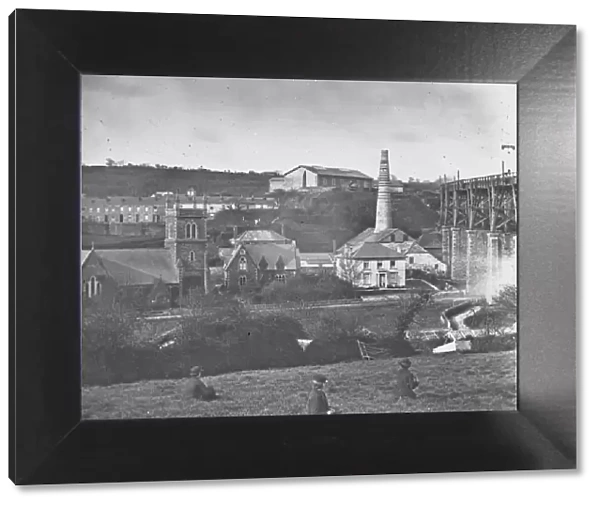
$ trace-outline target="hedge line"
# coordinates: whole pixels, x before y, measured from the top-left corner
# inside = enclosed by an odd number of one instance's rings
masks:
[[[243,370],[252,370],[327,364],[361,359],[356,340],[385,349],[391,358],[431,353],[436,346],[443,344],[442,339],[427,341],[407,341],[403,329],[408,321],[404,315],[398,318],[398,327],[393,334],[378,338],[364,334],[358,318],[353,313],[332,311],[323,314],[317,323],[315,339],[303,351],[298,342],[309,338],[299,321],[289,316],[246,312],[238,306],[211,310],[210,316],[198,315],[184,319],[176,344],[160,350],[157,344],[135,339],[135,318],[128,314],[105,310],[95,310],[84,315],[83,336],[83,385],[104,385],[145,380],[182,378],[187,375],[191,366],[198,365],[203,367],[205,374],[210,375]],[[515,336],[492,336],[473,339],[472,353],[477,353],[515,349],[516,341]]]

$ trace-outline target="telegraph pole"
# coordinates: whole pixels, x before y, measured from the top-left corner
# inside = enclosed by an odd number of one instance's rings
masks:
[[[208,283],[208,279],[209,271],[207,263],[207,246],[207,242],[205,242],[205,246],[203,256],[204,282],[204,291],[206,296],[209,292]]]

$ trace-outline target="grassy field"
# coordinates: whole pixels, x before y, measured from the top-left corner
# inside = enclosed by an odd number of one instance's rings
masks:
[[[328,397],[332,406],[345,413],[426,412],[453,411],[516,410],[516,352],[463,355],[419,356],[412,358],[413,369],[420,381],[417,400],[405,405],[395,405],[393,396],[394,374],[398,367],[395,359],[261,371],[246,371],[205,378],[207,383],[214,386],[220,395],[218,400],[210,402],[184,400],[180,394],[184,380],[169,380],[84,388],[82,395],[84,419],[99,419],[197,417],[291,415],[304,413],[312,374],[319,372],[329,377]]]

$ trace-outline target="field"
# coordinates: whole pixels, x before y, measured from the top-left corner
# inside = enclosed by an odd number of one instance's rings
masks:
[[[398,367],[397,360],[391,359],[360,362],[339,363],[334,365],[240,372],[205,378],[206,383],[214,386],[220,395],[218,400],[210,402],[184,400],[179,393],[185,380],[168,380],[85,388],[82,393],[83,415],[84,419],[103,419],[285,415],[304,414],[312,374],[319,372],[329,377],[328,397],[331,405],[343,413],[428,412],[452,411],[516,410],[516,352],[501,352],[484,354],[427,356],[412,357],[413,370],[419,378],[418,399],[407,405],[396,405],[393,398],[394,374]]]

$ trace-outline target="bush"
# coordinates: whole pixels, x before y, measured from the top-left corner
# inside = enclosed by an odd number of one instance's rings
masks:
[[[83,380],[86,385],[128,382],[157,379],[180,378],[187,375],[191,366],[200,364],[207,374],[219,374],[233,371],[297,366],[305,364],[304,352],[298,343],[298,339],[308,339],[299,321],[287,316],[248,315],[240,305],[233,304],[211,310],[199,311],[184,319],[175,345],[161,350],[155,344],[135,341],[133,320],[122,314],[107,312],[100,317],[86,318],[84,325],[84,347]]]
[[[260,299],[261,303],[273,304],[282,303],[295,303],[325,300],[331,300],[352,299],[357,297],[352,284],[333,275],[328,273],[321,273],[323,274],[313,275],[302,274],[288,279],[285,284],[275,281],[265,286],[260,293]]]
[[[357,340],[363,336],[358,317],[353,314],[348,312],[329,311],[321,314],[315,332],[315,339],[307,346],[305,353],[307,362],[311,364],[325,364],[360,359],[361,357],[358,349]]]
[[[466,353],[484,353],[506,351],[516,350],[516,342],[517,340],[516,335],[492,335],[494,336],[489,336],[471,339],[472,348]]]
[[[82,327],[82,378],[84,384],[108,384],[126,380],[136,368],[134,344],[135,317],[131,313],[115,308],[100,306],[84,307]]]

